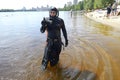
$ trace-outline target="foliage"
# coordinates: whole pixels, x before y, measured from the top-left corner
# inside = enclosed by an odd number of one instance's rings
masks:
[[[63,9],[64,10],[68,11],[66,10],[72,10],[70,9],[75,10],[87,10],[100,9],[106,8],[109,4],[113,4],[114,0],[82,0],[84,1],[80,1],[77,5],[67,6],[66,3]]]
[[[1,9],[0,12],[13,12],[15,10],[11,9]]]

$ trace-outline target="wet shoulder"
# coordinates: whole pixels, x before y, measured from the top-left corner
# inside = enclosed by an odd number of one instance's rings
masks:
[[[64,22],[64,20],[63,19],[58,17],[58,19],[60,22]]]

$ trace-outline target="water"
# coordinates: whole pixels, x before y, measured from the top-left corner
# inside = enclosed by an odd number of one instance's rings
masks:
[[[119,55],[120,49],[120,30],[118,30],[112,27],[103,25],[104,24],[97,23],[85,17],[79,12],[73,12],[72,17],[70,13],[71,12],[60,12],[60,17],[64,19],[67,30],[68,31],[69,45],[65,50],[61,52],[60,56],[60,60],[58,65],[54,67],[50,67],[49,64],[46,71],[42,71],[40,70],[41,60],[43,56],[43,53],[45,45],[46,36],[45,34],[41,34],[39,30],[41,25],[40,23],[43,18],[48,16],[48,12],[5,12],[7,13],[1,12],[0,15],[0,80],[83,80],[81,79],[85,77],[85,78],[95,77],[95,80],[119,80],[120,66],[119,61],[120,63],[120,53]],[[64,38],[62,36],[63,40],[64,42]],[[93,80],[92,78],[90,79]]]

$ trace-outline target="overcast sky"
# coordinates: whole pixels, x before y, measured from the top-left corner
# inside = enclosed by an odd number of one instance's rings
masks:
[[[59,7],[63,7],[65,3],[69,2],[69,1],[73,2],[73,0],[0,0],[0,9],[19,9],[23,8],[23,6],[27,8],[28,9],[32,7],[37,7],[38,6],[39,7],[49,5],[50,6],[54,6],[58,8]],[[77,0],[79,1],[81,0]]]

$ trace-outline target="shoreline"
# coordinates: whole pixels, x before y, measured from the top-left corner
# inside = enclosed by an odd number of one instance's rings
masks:
[[[106,13],[105,15],[106,12],[105,11],[101,11],[101,13],[96,11],[92,12],[86,13],[84,15],[88,18],[100,23],[104,24],[105,25],[113,27],[117,29],[120,29],[119,24],[120,26],[120,16],[110,16],[110,18],[106,18]]]

